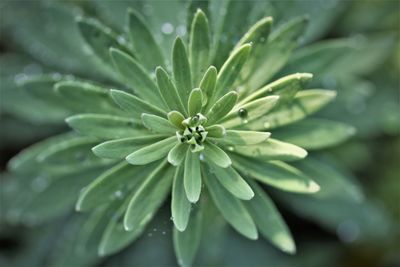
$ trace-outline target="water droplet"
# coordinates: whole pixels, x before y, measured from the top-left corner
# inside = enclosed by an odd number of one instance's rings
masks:
[[[234,151],[235,150],[233,146],[229,146],[226,148],[230,151]]]
[[[157,228],[153,228],[153,231],[156,232],[157,230]]]
[[[200,161],[204,161],[205,159],[204,154],[202,153],[200,153],[199,156]]]
[[[121,190],[117,190],[119,191],[114,192],[114,196],[118,199],[122,199],[124,195],[122,191]]]
[[[266,128],[268,128],[272,125],[267,121],[265,121],[263,125],[265,129]]]
[[[186,35],[187,32],[186,27],[185,25],[180,25],[176,27],[176,32],[180,37],[181,35],[181,37]]]
[[[164,231],[163,230],[162,235],[166,235],[166,231]]]
[[[247,119],[248,113],[246,109],[242,108],[240,108],[238,112],[238,115],[243,121],[244,119],[244,123],[247,123]]]
[[[161,30],[164,34],[170,35],[168,34],[170,34],[174,31],[174,27],[171,23],[167,22],[163,24],[162,23]]]
[[[122,45],[125,45],[127,42],[126,38],[124,36],[120,35],[117,37],[117,39],[118,43]]]

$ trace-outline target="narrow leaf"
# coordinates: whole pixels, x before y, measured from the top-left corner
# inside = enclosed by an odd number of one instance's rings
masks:
[[[231,194],[218,182],[216,177],[210,171],[204,172],[203,177],[211,196],[215,204],[223,216],[230,225],[241,234],[250,239],[256,240],[258,237],[257,229],[253,221],[248,212],[241,201]]]
[[[184,186],[184,166],[180,166],[176,168],[173,185],[172,192],[171,209],[172,219],[176,228],[177,229],[182,232],[186,229],[189,219],[190,212],[191,208],[191,203],[187,200],[186,192]]]
[[[163,140],[142,148],[130,154],[126,157],[126,160],[130,163],[134,165],[144,165],[162,158],[166,156],[171,148],[176,144],[177,140],[175,136],[173,136]]]
[[[81,134],[96,137],[103,139],[116,139],[120,138],[129,137],[142,134],[147,132],[139,122],[133,119],[128,118],[109,115],[91,114],[80,114],[82,115],[77,115],[67,118],[66,121],[68,125]]]
[[[208,119],[208,124],[212,124],[217,122],[223,119],[232,109],[235,106],[238,96],[237,92],[231,91],[219,99],[211,108],[207,113],[206,116]]]
[[[200,112],[202,108],[203,100],[203,95],[201,89],[197,88],[196,88],[191,91],[188,102],[188,108],[189,116],[193,116]]]
[[[171,80],[168,74],[163,68],[159,67],[157,67],[156,71],[157,83],[160,95],[161,95],[165,103],[169,108],[171,110],[175,110],[179,111],[184,114],[188,114],[187,113],[182,100],[184,99],[182,94],[180,94],[174,84]]]
[[[190,92],[193,88],[189,62],[187,56],[186,49],[182,40],[179,36],[175,41],[173,48],[172,58],[174,78],[177,90],[178,90],[179,94],[182,98],[183,103],[187,103]]]
[[[186,156],[184,172],[184,185],[187,197],[190,202],[194,203],[198,201],[201,191],[201,185],[202,183],[201,178],[200,161],[198,153],[194,153],[187,149]]]
[[[143,113],[141,117],[142,119],[143,125],[152,132],[154,133],[167,134],[175,134],[176,130],[176,128],[166,119],[162,117],[155,115]]]
[[[227,130],[224,138],[218,140],[218,143],[226,145],[252,145],[264,142],[265,141],[270,137],[271,133],[267,132],[244,131],[233,130]]]
[[[227,168],[228,167],[232,164],[231,160],[227,154],[220,148],[214,144],[210,142],[207,142],[205,146],[204,152],[205,158],[209,161],[214,163],[219,166],[223,168]]]
[[[179,166],[183,161],[185,157],[187,151],[189,147],[187,144],[181,143],[179,142],[169,151],[168,156],[168,162],[175,166]]]
[[[199,88],[201,89],[203,93],[204,101],[203,105],[207,104],[215,89],[217,81],[217,69],[213,66],[212,66],[208,68],[208,69],[200,82]]]

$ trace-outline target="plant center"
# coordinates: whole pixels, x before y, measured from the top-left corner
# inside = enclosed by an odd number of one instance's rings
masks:
[[[176,134],[178,139],[181,143],[186,143],[189,145],[192,152],[198,152],[203,150],[204,146],[203,144],[205,141],[208,133],[202,125],[207,121],[207,117],[199,113],[182,121],[182,123],[185,129],[177,132]]]

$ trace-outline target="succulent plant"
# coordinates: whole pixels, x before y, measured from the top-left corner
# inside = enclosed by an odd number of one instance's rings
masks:
[[[59,114],[52,114],[55,118],[66,117],[67,124],[76,131],[49,138],[23,151],[10,162],[10,170],[25,174],[34,173],[38,175],[33,183],[39,192],[51,180],[56,188],[52,194],[63,194],[66,188],[70,191],[82,189],[75,206],[78,211],[91,211],[82,243],[97,242],[100,256],[117,252],[140,236],[159,208],[171,194],[171,218],[173,222],[174,247],[180,265],[187,266],[192,264],[199,244],[203,227],[208,227],[203,217],[208,208],[215,205],[224,218],[237,232],[250,239],[257,239],[259,234],[285,252],[295,253],[295,244],[289,230],[274,204],[262,185],[297,194],[313,194],[321,190],[318,178],[311,175],[318,164],[302,168],[293,165],[292,161],[300,161],[308,155],[306,149],[319,149],[338,144],[354,134],[354,128],[345,124],[323,119],[307,118],[335,98],[335,91],[324,89],[306,89],[307,83],[312,77],[312,73],[295,73],[272,80],[284,66],[307,24],[307,18],[296,18],[282,25],[271,33],[272,17],[262,18],[250,28],[236,44],[219,69],[213,65],[220,56],[218,47],[213,41],[207,16],[199,8],[193,16],[187,46],[183,37],[178,37],[174,40],[170,61],[165,54],[141,15],[129,9],[127,31],[121,36],[95,19],[81,18],[77,20],[82,36],[103,65],[107,74],[100,83],[57,74],[21,79],[20,84],[45,105],[56,106]],[[57,204],[61,210],[76,200],[76,194],[65,195],[65,201]],[[359,190],[351,183],[338,178],[339,182],[348,185],[348,190],[358,196]],[[43,209],[43,213],[57,213],[57,208],[50,211]],[[30,202],[28,195],[24,202]]]

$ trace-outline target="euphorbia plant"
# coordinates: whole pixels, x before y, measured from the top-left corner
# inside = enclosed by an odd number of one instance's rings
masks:
[[[219,69],[213,66],[217,51],[212,42],[209,24],[205,14],[199,9],[193,17],[188,44],[180,37],[176,37],[169,62],[141,15],[130,9],[127,30],[128,41],[93,19],[78,19],[78,25],[84,38],[121,87],[96,84],[90,81],[72,80],[62,77],[53,77],[25,80],[23,85],[47,101],[58,103],[73,115],[65,120],[77,133],[70,133],[52,138],[24,151],[10,162],[11,169],[22,169],[37,161],[41,162],[45,173],[66,179],[80,171],[103,172],[83,189],[76,204],[77,211],[92,211],[88,224],[94,229],[82,242],[87,242],[93,234],[98,242],[100,255],[107,255],[120,250],[139,236],[171,192],[171,216],[174,226],[174,246],[180,265],[191,265],[201,237],[202,227],[206,227],[202,214],[211,205],[215,205],[225,219],[237,232],[250,239],[257,239],[259,234],[284,251],[290,253],[295,253],[295,244],[285,223],[261,184],[300,194],[314,194],[321,188],[313,179],[289,162],[304,159],[308,152],[296,144],[317,148],[338,143],[353,134],[353,128],[339,123],[314,119],[300,125],[296,124],[334,99],[335,91],[322,89],[304,89],[313,75],[309,73],[294,73],[269,82],[286,61],[277,58],[287,58],[306,24],[306,19],[298,18],[286,23],[270,35],[272,17],[260,19],[237,43],[229,56]],[[318,140],[318,130],[333,132],[329,139]],[[54,90],[49,94],[41,86],[54,83]],[[308,136],[307,129],[317,129]]]

